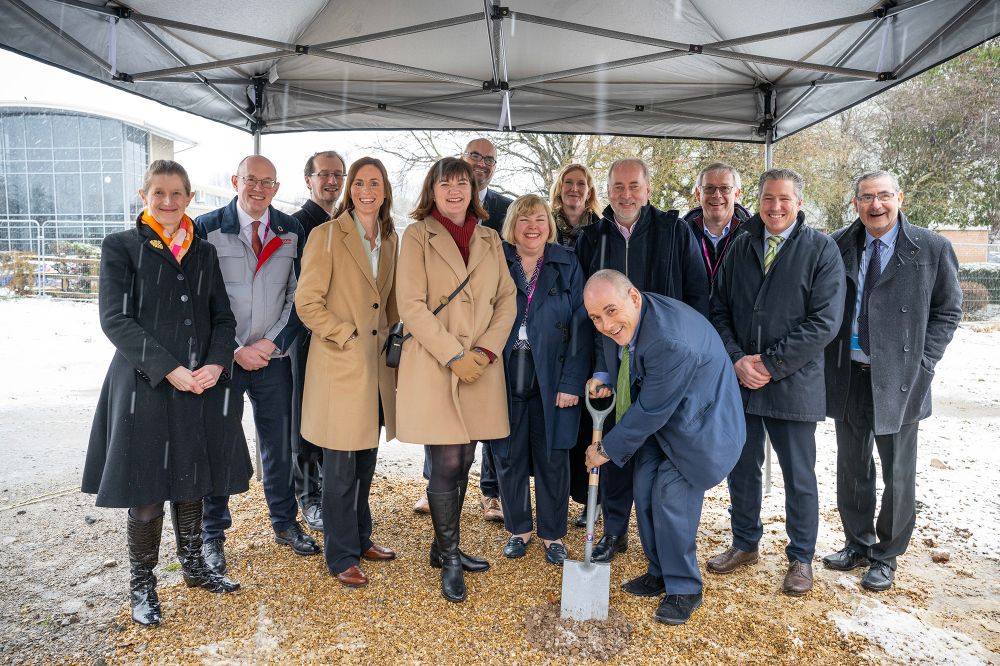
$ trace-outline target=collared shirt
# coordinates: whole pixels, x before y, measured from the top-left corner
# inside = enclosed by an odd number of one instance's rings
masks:
[[[237,202],[236,209],[241,228],[241,234],[246,241],[252,245],[252,224],[255,219],[245,212]],[[259,220],[261,223],[258,229],[258,234],[263,245],[266,244],[267,233],[269,226],[269,210],[267,210]]]
[[[488,191],[488,187],[485,187],[478,192],[478,196],[480,203],[480,204],[484,204],[486,196]]]
[[[366,231],[353,210],[352,215],[360,240],[361,245],[371,266],[373,277],[377,279],[378,275],[378,270],[382,240],[379,226],[376,222],[375,233],[376,239],[374,248],[372,248],[370,243],[365,237]]]
[[[857,282],[857,290],[855,308],[852,323],[852,341],[857,340],[858,332],[858,319],[860,315],[863,297],[866,274],[873,243],[877,240],[866,230],[865,235],[865,247],[862,253]],[[884,273],[893,254],[900,227],[898,219],[894,227],[877,241],[881,243],[880,252],[880,272]],[[870,357],[859,349],[855,349],[852,343],[851,359],[864,363],[870,363]]]
[[[703,221],[703,229],[704,235],[713,245],[717,247],[719,242],[729,234],[732,224],[732,218],[722,230],[719,235],[714,235]]]
[[[613,222],[626,241],[628,241],[638,221],[638,216],[635,220],[630,227],[625,227],[621,225],[618,221],[616,216],[614,216]]]
[[[772,236],[780,236],[785,240],[777,245],[775,252],[775,256],[780,252],[788,238],[795,228],[798,223],[798,220],[796,220],[784,230],[775,235],[769,232],[766,226],[764,226],[763,237],[763,251],[766,257],[768,245],[768,239]]]

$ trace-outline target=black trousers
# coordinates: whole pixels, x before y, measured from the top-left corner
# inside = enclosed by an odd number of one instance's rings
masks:
[[[585,464],[586,450],[592,442],[593,422],[585,407],[581,411],[581,421],[578,433],[577,444],[569,451],[570,477],[570,496],[576,502],[583,505],[587,503],[589,488],[589,471]]]
[[[785,492],[786,532],[789,538],[786,554],[789,561],[812,562],[818,530],[818,491],[815,473],[816,448],[815,437],[816,423],[791,421],[746,414],[746,441],[739,460],[728,478],[732,509],[731,521],[734,547],[744,551],[755,551],[764,531],[760,516],[763,492],[762,469],[765,453],[765,430],[770,435],[772,445],[782,471]]]
[[[634,498],[633,491],[634,459],[633,455],[622,468],[613,463],[603,465],[601,471],[601,502],[604,525],[604,534],[621,537],[627,534]]]
[[[536,390],[528,396],[513,396],[510,405],[511,432],[507,456],[495,455],[500,494],[503,502],[505,528],[512,534],[523,534],[532,532],[532,516],[530,478],[532,462],[534,469],[537,523],[537,535],[544,540],[559,540],[566,534],[567,526],[569,478],[569,450],[549,450],[546,439],[543,405],[540,393]]]
[[[292,421],[292,435],[293,465],[292,470],[296,497],[302,508],[321,503],[322,474],[322,461],[323,449],[303,438],[300,433],[301,423],[302,399],[310,338],[310,332],[304,329],[289,349],[289,356],[292,362],[292,374],[293,384],[291,417]]]
[[[378,448],[357,451],[324,450],[323,461],[322,515],[324,524],[324,550],[327,566],[330,572],[335,575],[359,564],[361,554],[372,545],[371,537],[373,525],[369,501],[370,489],[376,465]]]
[[[915,524],[915,487],[918,423],[904,424],[898,433],[873,436],[874,413],[870,370],[852,363],[848,401],[844,420],[835,422],[837,441],[837,501],[846,539],[846,546],[872,559],[885,562],[895,569],[897,556],[906,552]],[[884,489],[876,523],[876,470],[873,455],[873,441],[878,448]]]

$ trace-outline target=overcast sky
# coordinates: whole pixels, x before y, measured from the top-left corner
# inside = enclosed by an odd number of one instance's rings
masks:
[[[5,83],[0,92],[0,103],[47,104],[70,107],[99,114],[109,114],[140,125],[147,125],[184,138],[195,145],[189,148],[178,143],[175,157],[189,172],[195,183],[217,184],[221,177],[232,173],[240,160],[253,151],[252,135],[149,100],[0,49],[0,71],[5,72]],[[305,158],[319,150],[334,149],[344,154],[349,161],[362,155],[361,147],[376,144],[378,132],[306,132],[262,137],[262,152],[275,162],[282,186],[278,198],[288,201],[306,197],[308,193],[302,175]],[[386,165],[392,174],[395,165],[386,160]]]

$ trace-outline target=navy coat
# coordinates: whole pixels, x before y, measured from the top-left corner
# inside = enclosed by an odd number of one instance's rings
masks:
[[[695,488],[708,490],[726,477],[738,461],[745,439],[745,423],[737,378],[725,349],[710,323],[694,309],[675,299],[643,292],[639,328],[634,351],[631,355],[632,405],[617,424],[603,439],[603,447],[614,463],[622,467],[651,436],[684,478]],[[602,350],[605,363],[615,378],[619,369],[618,345],[603,335]]]
[[[826,411],[824,368],[824,349],[834,338],[841,323],[844,307],[844,268],[835,242],[825,234],[805,225],[804,215],[800,210],[796,225],[781,247],[768,274],[763,273],[763,222],[759,214],[741,225],[746,232],[734,239],[725,256],[713,289],[710,317],[733,363],[746,355],[760,355],[773,379],[756,391],[741,387],[747,414],[801,422],[824,420]]]
[[[489,218],[481,222],[483,225],[493,229],[502,237],[501,231],[505,218],[508,209],[513,200],[510,198],[491,189],[487,189],[486,195],[483,201],[483,207],[487,211]]]
[[[949,240],[929,230],[912,226],[900,211],[899,218],[900,229],[894,253],[871,294],[869,304],[872,352],[871,361],[875,435],[899,433],[901,426],[926,418],[931,412],[931,383],[934,371],[961,320],[962,295],[958,279],[958,261]],[[852,224],[834,233],[846,272],[845,317],[836,338],[826,349],[827,415],[838,420],[845,419],[850,381],[850,339],[856,303],[859,263],[865,240],[865,231],[859,218]]]
[[[543,406],[548,451],[571,449],[576,443],[585,384],[589,374],[593,335],[591,325],[583,307],[583,272],[572,251],[554,243],[545,246],[543,263],[528,314],[527,331]],[[511,377],[506,373],[522,320],[527,297],[524,287],[517,279],[517,317],[503,351],[508,405],[511,399]],[[581,396],[581,403],[572,408],[558,408],[555,403],[557,392]],[[515,275],[516,248],[505,241],[503,247],[511,274]],[[494,455],[508,456],[509,437],[491,442]]]
[[[241,427],[234,410],[225,408],[230,385],[224,372],[217,385],[199,395],[176,390],[164,377],[179,366],[194,370],[204,365],[219,364],[228,372],[232,368],[236,325],[213,245],[195,236],[180,265],[149,226],[138,221],[135,229],[107,235],[102,244],[99,302],[100,325],[116,350],[107,373],[94,418],[83,474],[82,492],[96,493],[98,507],[132,507],[156,502],[193,500],[204,496],[237,494],[246,491],[253,468],[241,429],[238,436],[228,435]]]

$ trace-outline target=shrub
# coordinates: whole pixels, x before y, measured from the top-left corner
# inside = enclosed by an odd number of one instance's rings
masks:
[[[962,281],[959,283],[963,296],[963,302],[962,306],[964,315],[972,315],[985,309],[989,303],[989,292],[983,284],[971,281]]]
[[[977,283],[985,288],[988,293],[988,303],[1000,304],[1000,263],[967,263],[959,266],[959,281]]]
[[[35,289],[35,270],[32,264],[33,254],[24,252],[0,252],[0,289],[7,289],[12,296],[24,296],[33,294]]]

